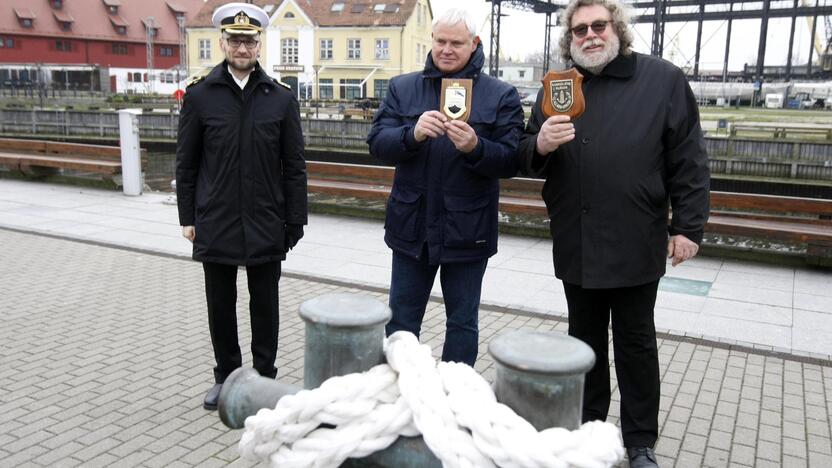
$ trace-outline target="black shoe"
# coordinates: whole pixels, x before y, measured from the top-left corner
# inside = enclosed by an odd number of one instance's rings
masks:
[[[223,384],[219,383],[215,383],[212,387],[207,393],[204,399],[203,404],[203,408],[207,410],[216,410],[217,408],[219,396],[222,388]]]
[[[627,452],[630,468],[658,468],[655,453],[653,449],[649,447],[633,447],[627,448]]]

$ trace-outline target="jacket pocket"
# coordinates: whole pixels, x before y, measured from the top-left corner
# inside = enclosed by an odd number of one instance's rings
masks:
[[[422,200],[422,195],[418,192],[396,187],[392,192],[388,200],[386,209],[385,228],[387,232],[396,237],[406,241],[415,241],[420,231],[420,215]]]
[[[445,209],[445,222],[444,245],[448,247],[467,248],[487,247],[491,220],[494,215],[491,206],[492,193],[482,195],[468,196],[444,195]]]

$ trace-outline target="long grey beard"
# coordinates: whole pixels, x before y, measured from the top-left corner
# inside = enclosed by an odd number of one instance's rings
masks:
[[[573,42],[570,45],[570,52],[575,63],[594,74],[598,74],[612,61],[617,57],[620,49],[620,42],[617,35],[613,34],[607,42],[602,54],[594,55],[587,54]],[[603,44],[604,42],[599,38],[583,43],[583,47],[587,47],[593,45]]]

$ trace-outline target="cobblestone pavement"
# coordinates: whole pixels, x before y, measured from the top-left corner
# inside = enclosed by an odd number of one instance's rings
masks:
[[[0,229],[0,431],[0,466],[249,466],[249,462],[238,459],[237,445],[241,432],[223,427],[216,413],[201,409],[201,398],[211,383],[212,355],[205,314],[201,268],[193,262]],[[661,434],[657,449],[662,467],[735,466],[778,467],[832,467],[830,432],[832,401],[832,362],[740,351],[691,340],[663,336],[659,344],[662,377]],[[281,282],[281,321],[277,378],[300,385],[303,372],[303,326],[296,312],[301,301],[326,293],[351,292],[387,300],[382,292],[284,276]],[[566,323],[556,319],[481,311],[481,355],[476,368],[491,380],[494,366],[486,352],[487,343],[496,333],[521,327],[565,333]],[[422,338],[439,352],[444,328],[442,304],[430,303]],[[241,347],[247,350],[249,337],[247,313],[240,307]],[[240,304],[247,303],[244,270],[239,277]],[[616,396],[611,413],[615,422],[618,411]]]

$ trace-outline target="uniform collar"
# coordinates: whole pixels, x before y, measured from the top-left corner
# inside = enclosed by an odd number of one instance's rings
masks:
[[[577,65],[574,66],[588,79],[593,76],[606,76],[625,79],[632,77],[635,73],[638,53],[632,51],[630,54],[625,56],[620,54],[611,62],[597,75]]]
[[[206,78],[204,82],[213,83],[224,83],[232,85],[236,88],[239,88],[233,77],[228,70],[228,65],[225,60],[213,68]],[[256,85],[263,83],[276,87],[277,85],[274,81],[270,79],[266,73],[262,69],[258,61],[254,69],[249,75],[248,79],[251,85]]]

